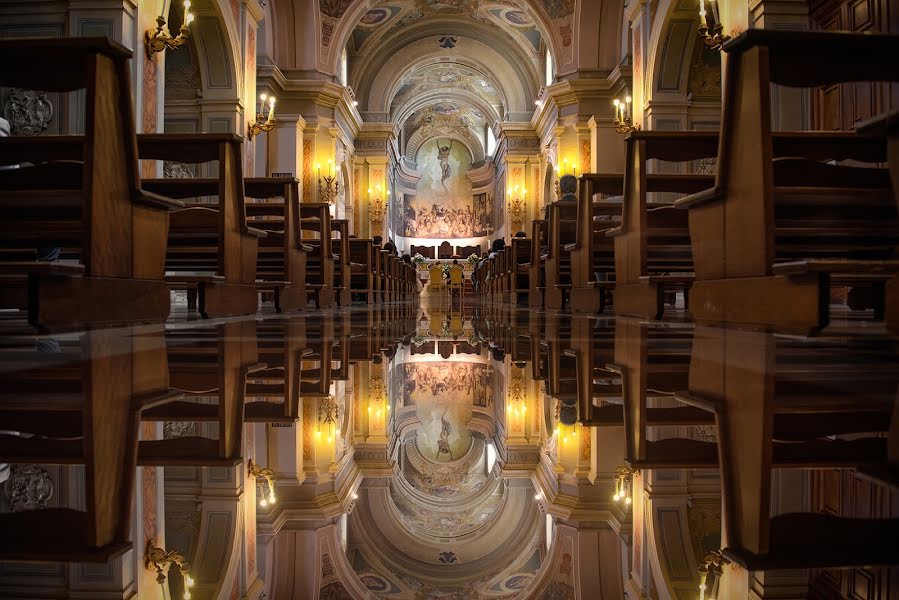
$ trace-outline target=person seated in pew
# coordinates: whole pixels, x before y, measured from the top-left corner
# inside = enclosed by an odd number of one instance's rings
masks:
[[[392,240],[388,239],[388,241],[384,246],[384,250],[394,254],[398,254],[397,248]]]
[[[381,235],[377,235],[372,238],[373,245],[377,248],[380,248],[382,244],[383,239]]]
[[[514,236],[514,237],[519,238],[526,238],[526,233],[523,231],[518,231]]]

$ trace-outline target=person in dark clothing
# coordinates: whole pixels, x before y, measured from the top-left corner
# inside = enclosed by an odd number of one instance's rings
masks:
[[[526,236],[525,232],[521,231],[520,231],[516,233],[514,237],[519,238],[525,238]]]
[[[393,253],[398,254],[397,249],[393,241],[392,240],[388,240],[388,241],[384,246],[384,250],[386,250],[389,252]]]
[[[380,247],[382,243],[383,239],[381,236],[378,235],[373,237],[373,245]]]
[[[495,253],[505,248],[505,243],[504,238],[499,238],[494,240],[491,246],[491,252]]]

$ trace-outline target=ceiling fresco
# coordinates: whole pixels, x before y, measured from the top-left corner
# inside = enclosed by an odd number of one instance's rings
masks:
[[[405,26],[430,19],[444,17],[460,17],[492,24],[530,48],[531,52],[539,52],[542,38],[533,19],[518,3],[512,0],[489,1],[479,0],[385,0],[363,15],[352,34],[350,50],[358,52],[362,51],[378,40],[389,37]],[[564,12],[564,8],[553,11],[559,13]]]
[[[502,102],[496,85],[489,76],[468,67],[455,64],[438,63],[413,71],[405,76],[391,104],[391,114],[395,116],[411,101],[425,94],[442,91],[467,93],[491,106],[500,106]],[[477,110],[468,115],[483,124],[486,117]],[[444,107],[434,105],[434,110],[447,114]]]

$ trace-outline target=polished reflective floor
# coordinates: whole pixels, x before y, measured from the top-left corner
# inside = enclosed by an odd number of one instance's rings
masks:
[[[207,598],[382,598],[411,599],[533,598],[621,598],[652,589],[658,598],[724,598],[772,597],[781,589],[800,590],[792,596],[890,598],[896,594],[899,528],[895,465],[899,459],[899,349],[893,336],[846,320],[821,337],[803,338],[690,324],[544,312],[510,306],[393,305],[216,321],[176,319],[165,325],[34,336],[5,321],[0,342],[0,597]]]

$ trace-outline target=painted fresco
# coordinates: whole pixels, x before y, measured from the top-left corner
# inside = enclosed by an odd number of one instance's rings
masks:
[[[459,141],[448,138],[434,138],[422,145],[417,155],[417,167],[421,174],[415,197],[405,200],[397,229],[401,235],[409,237],[450,239],[476,237],[483,234],[477,230],[488,219],[483,211],[477,215],[472,195],[472,184],[466,173],[472,166],[472,157],[467,147]]]
[[[492,387],[490,381],[491,373],[484,364],[476,363],[441,362],[404,363],[400,368],[405,406],[417,406],[416,413],[422,424],[417,437],[417,444],[422,455],[432,460],[444,462],[460,459],[471,448],[472,438],[467,426],[472,414],[472,407],[483,402],[483,398],[492,393]]]

